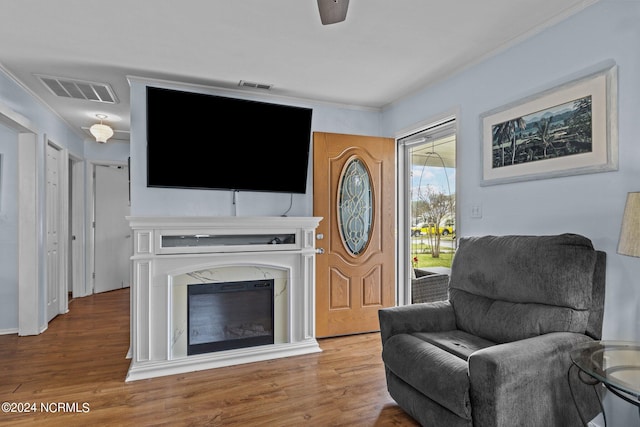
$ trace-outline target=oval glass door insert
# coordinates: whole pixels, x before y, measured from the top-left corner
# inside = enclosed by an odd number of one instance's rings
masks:
[[[370,239],[373,214],[373,198],[371,180],[368,170],[360,159],[354,158],[345,163],[338,191],[338,214],[340,234],[344,245],[352,255],[358,255],[365,249]]]

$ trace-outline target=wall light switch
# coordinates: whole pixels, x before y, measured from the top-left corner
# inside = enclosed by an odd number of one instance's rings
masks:
[[[482,218],[482,205],[473,205],[471,208],[471,218]]]

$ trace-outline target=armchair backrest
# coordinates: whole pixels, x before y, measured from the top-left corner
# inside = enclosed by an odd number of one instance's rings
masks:
[[[595,272],[598,256],[590,240],[572,233],[552,236],[490,236],[461,238],[453,263],[449,287],[450,299],[456,315],[457,328],[495,342],[509,342],[551,332],[564,331],[586,333],[589,326],[592,335],[599,335],[602,322],[602,315],[594,305],[602,304],[604,292],[604,273]],[[602,286],[594,286],[594,275],[602,280]],[[602,260],[598,265],[604,269]],[[597,294],[594,299],[594,288]]]
[[[590,312],[587,327],[586,334],[596,340],[600,340],[602,337],[602,329],[604,310],[604,304],[606,284],[606,253],[602,251],[596,251],[597,256],[594,271],[592,297]]]

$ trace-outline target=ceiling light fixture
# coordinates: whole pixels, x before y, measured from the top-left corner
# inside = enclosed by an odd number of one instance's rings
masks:
[[[103,124],[102,121],[108,117],[103,114],[96,114],[96,116],[100,121],[100,123],[97,123],[91,126],[89,130],[91,134],[95,137],[97,142],[102,143],[106,143],[108,139],[112,137],[114,133],[113,129],[107,125]]]

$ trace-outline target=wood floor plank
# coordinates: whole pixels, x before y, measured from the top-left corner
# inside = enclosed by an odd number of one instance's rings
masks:
[[[124,383],[130,361],[125,358],[129,345],[129,289],[124,289],[77,299],[70,303],[70,312],[59,316],[50,323],[47,331],[35,337],[0,336],[0,400],[18,405],[35,404],[35,413],[0,413],[0,425],[25,426],[150,426],[365,426],[415,426],[419,425],[399,408],[387,393],[381,356],[380,336],[376,333],[319,340],[322,353],[299,356]]]

